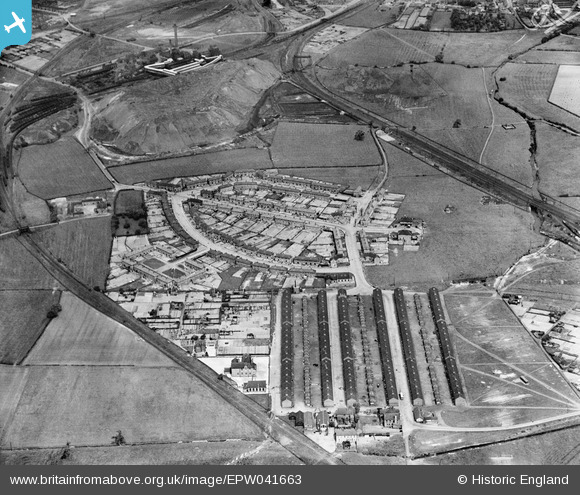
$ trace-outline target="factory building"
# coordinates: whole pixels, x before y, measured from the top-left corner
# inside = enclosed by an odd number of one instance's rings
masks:
[[[326,291],[318,291],[317,300],[318,331],[319,343],[320,367],[321,377],[321,383],[322,403],[324,407],[330,407],[334,405],[332,378],[332,373],[329,326],[328,319],[328,304]]]
[[[294,376],[293,372],[294,350],[293,327],[291,289],[282,289],[281,316],[281,381],[280,385],[281,403],[281,407],[293,407],[294,403]]]
[[[354,405],[357,401],[357,389],[356,382],[355,359],[352,341],[351,327],[349,315],[348,297],[345,289],[338,289],[338,305],[339,327],[340,342],[342,361],[344,388],[345,400],[347,405]]]
[[[400,336],[403,350],[403,355],[407,372],[407,376],[411,398],[413,405],[418,406],[423,405],[423,397],[419,374],[412,338],[407,310],[402,289],[398,288],[394,290],[394,299]]]
[[[450,337],[440,297],[439,292],[436,288],[431,288],[428,292],[429,299],[440,345],[444,365],[452,399],[456,405],[461,406],[467,405],[466,398],[453,347]]]
[[[390,347],[382,292],[380,289],[374,289],[373,294],[373,302],[381,362],[381,366],[386,400],[389,406],[393,406],[398,405],[398,397],[394,369]]]

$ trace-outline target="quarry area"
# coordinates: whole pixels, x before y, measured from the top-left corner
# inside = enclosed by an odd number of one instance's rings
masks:
[[[580,4],[561,0],[493,2],[407,2],[386,0],[194,0],[187,2],[127,0],[33,0],[32,41],[5,49],[0,58],[0,112],[2,143],[0,194],[0,458],[3,464],[229,464],[283,465],[580,464],[580,200],[578,157],[580,146]]]

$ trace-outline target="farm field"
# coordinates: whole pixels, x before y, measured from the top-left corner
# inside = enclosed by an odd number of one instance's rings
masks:
[[[539,190],[571,206],[580,209],[580,190],[577,179],[580,168],[576,157],[580,144],[580,137],[570,135],[546,124],[538,124],[536,133],[538,149],[537,154],[537,162],[539,170]],[[571,197],[561,197],[567,194]]]
[[[84,365],[107,366],[138,366],[171,367],[176,366],[174,362],[137,336],[124,326],[102,314],[69,292],[64,292],[60,302],[62,309],[58,316],[52,320],[23,363],[25,365]]]
[[[48,199],[108,189],[113,187],[88,154],[73,137],[65,137],[58,141],[47,145],[26,147],[22,149],[19,157],[15,157],[20,178],[29,192],[43,199]]]
[[[517,55],[540,43],[542,35],[527,33],[523,38],[521,32],[483,33],[457,33],[429,32],[384,28],[370,31],[332,51],[318,64],[323,67],[342,67],[357,64],[368,67],[391,67],[398,64],[432,62],[437,54],[442,54],[445,64],[454,63],[459,65],[477,67],[491,67],[498,66],[511,55]]]
[[[125,445],[122,449],[115,446],[99,447],[74,447],[69,458],[56,462],[65,465],[225,465],[229,464],[240,465],[298,465],[302,464],[298,459],[274,441],[253,441],[243,440],[232,442],[198,442],[186,444],[167,444]],[[63,449],[42,449],[40,450],[7,450],[0,453],[6,465],[30,464],[50,464],[59,459]]]
[[[104,288],[109,268],[109,259],[112,243],[110,220],[109,216],[75,220],[63,223],[51,228],[37,232],[34,235],[49,251],[76,275],[81,280],[90,287]]]
[[[409,216],[422,219],[425,223],[425,237],[418,252],[404,252],[393,248],[390,253],[388,266],[367,267],[369,282],[379,287],[406,286],[424,289],[433,285],[443,287],[453,280],[500,275],[530,249],[543,245],[544,238],[532,230],[534,219],[532,215],[509,205],[482,204],[483,193],[440,172],[390,145],[385,145],[389,166],[389,177],[385,186],[390,192],[406,194],[398,216]],[[451,213],[444,213],[447,206],[451,207]]]
[[[239,439],[256,440],[264,438],[260,429],[190,374],[177,368],[163,368],[120,366],[33,366],[25,369],[26,375],[18,388],[20,392],[12,394],[11,407],[6,407],[10,423],[4,431],[1,447],[63,447],[68,440],[73,445],[111,445],[111,436],[121,429],[127,443],[141,442],[145,443],[154,442],[165,443],[182,441]],[[3,377],[2,390],[13,381],[9,371]],[[12,374],[22,374],[22,369],[14,368]]]
[[[549,99],[549,102],[570,112],[579,117],[580,117],[580,97],[576,88],[580,87],[580,65],[560,65]],[[580,64],[580,53],[576,58]]]
[[[398,8],[392,7],[387,8],[376,4],[370,4],[367,8],[341,20],[341,23],[347,26],[363,27],[370,28],[374,28],[396,21]]]
[[[355,166],[376,165],[381,163],[381,157],[368,128],[363,126],[350,125],[312,124],[280,122],[276,131],[271,149],[273,165],[277,168],[291,168],[315,166],[320,167]],[[355,140],[355,134],[359,131],[364,131],[364,140]]]
[[[267,149],[246,148],[195,155],[176,158],[170,158],[110,167],[109,171],[118,182],[125,184],[132,184],[167,178],[184,177],[208,174],[221,173],[245,168],[258,169],[273,168]]]
[[[426,457],[416,461],[420,464],[473,465],[488,465],[502,463],[517,465],[577,465],[580,461],[580,450],[577,439],[580,434],[580,426],[575,426],[556,431],[525,437],[520,439],[504,441],[491,445],[477,447],[450,453],[441,454],[435,457]]]
[[[28,251],[14,237],[0,238],[0,290],[24,290],[57,289],[61,286]]]
[[[60,291],[44,290],[1,290],[0,295],[0,335],[0,340],[2,344],[0,348],[0,364],[16,364],[21,362],[43,332],[49,322],[47,315],[52,305],[59,303]]]
[[[409,127],[416,126],[419,132],[430,130],[452,129],[458,123],[461,128],[482,127],[491,123],[491,114],[487,100],[487,93],[481,69],[469,69],[456,65],[431,63],[413,67],[412,72],[409,66],[384,69],[352,67],[329,70],[319,68],[317,74],[320,82],[330,90],[344,96],[369,109],[388,116],[393,121]]]
[[[436,10],[433,14],[430,25],[430,31],[436,31],[451,30],[451,12],[444,11],[440,10]]]
[[[531,140],[530,137],[530,130],[526,123],[522,122],[517,124],[515,129],[505,129],[500,125],[496,126],[486,148],[483,158],[482,163],[493,170],[501,173],[528,187],[532,187],[534,180],[534,175],[530,161],[530,156],[529,149]],[[474,159],[479,160],[479,155]]]
[[[545,119],[552,122],[563,124],[573,129],[580,130],[580,118],[548,102],[549,97],[558,71],[558,66],[550,64],[528,64],[508,63],[498,70],[496,77],[498,81],[499,92],[496,97],[503,98],[505,102],[516,107],[532,117]],[[502,77],[506,80],[501,81]]]
[[[543,44],[539,46],[536,50],[547,51],[567,51],[580,52],[580,38],[576,36],[561,35],[554,38]]]
[[[567,50],[557,51],[543,50],[535,49],[519,56],[516,60],[517,63],[546,64],[556,64],[554,65],[568,64],[573,65],[580,64],[580,53],[573,51],[565,51]]]
[[[90,136],[97,141],[111,145],[131,155],[184,151],[196,146],[220,143],[234,139],[246,125],[254,107],[260,100],[263,93],[277,81],[280,75],[271,62],[255,59],[244,60],[228,60],[204,69],[172,77],[152,79],[107,94],[95,104],[96,112]]]
[[[550,415],[548,409],[553,409],[553,415],[565,414],[571,408],[580,408],[580,399],[556,368],[540,346],[521,324],[502,299],[491,291],[477,295],[452,289],[443,295],[452,326],[458,362],[466,384],[469,406],[491,407],[486,421],[507,426],[533,420],[534,407],[542,418]],[[443,420],[454,418],[461,421],[457,415],[443,413]],[[528,380],[527,385],[520,380],[521,375]],[[504,410],[504,406],[510,406],[510,410]],[[520,406],[527,411],[519,411]]]

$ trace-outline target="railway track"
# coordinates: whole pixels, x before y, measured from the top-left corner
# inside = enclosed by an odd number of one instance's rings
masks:
[[[286,56],[281,57],[281,64],[288,79],[303,90],[339,110],[344,112],[361,121],[377,128],[383,128],[395,138],[393,145],[425,162],[429,165],[445,173],[495,196],[499,196],[508,202],[523,208],[530,208],[544,214],[548,214],[565,224],[574,236],[580,236],[580,212],[556,199],[546,195],[539,197],[529,188],[500,173],[493,170],[396,123],[383,116],[336,95],[321,85],[315,83],[315,75],[308,76],[306,72],[310,69],[302,66],[301,52],[309,37],[293,41]],[[314,35],[315,30],[309,34]]]

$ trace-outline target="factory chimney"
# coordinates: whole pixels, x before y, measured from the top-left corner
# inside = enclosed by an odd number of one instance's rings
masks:
[[[178,41],[177,28],[177,24],[174,23],[173,27],[174,29],[174,48],[178,49]]]

